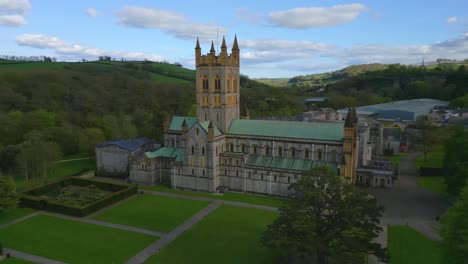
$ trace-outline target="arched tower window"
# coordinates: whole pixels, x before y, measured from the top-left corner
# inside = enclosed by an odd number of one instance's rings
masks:
[[[304,152],[304,159],[309,159],[310,155],[310,153],[309,149],[305,149]]]
[[[233,92],[233,93],[237,93],[237,82],[238,84],[237,79],[235,76],[233,79],[233,90],[232,88]]]
[[[296,150],[293,146],[293,148],[291,148],[291,157],[294,157],[292,158],[296,157]]]
[[[215,92],[220,92],[221,90],[221,80],[219,76],[217,75],[216,75],[214,80],[215,82]]]
[[[203,92],[208,92],[209,88],[209,81],[206,75],[205,74],[202,78],[202,88]]]

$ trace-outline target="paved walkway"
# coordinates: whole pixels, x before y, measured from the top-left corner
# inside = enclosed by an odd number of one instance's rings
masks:
[[[89,160],[87,159],[95,158],[91,156],[87,157],[78,158],[70,159],[60,160],[53,162],[56,163],[60,163],[72,161],[85,160]]]
[[[165,236],[168,234],[167,233],[151,230],[123,225],[111,223],[97,220],[86,218],[75,217],[61,214],[48,212],[41,212],[41,214],[60,218],[75,221],[86,223],[108,227],[118,229],[145,234],[150,235],[161,237]]]
[[[64,264],[64,262],[61,262],[56,260],[50,259],[43,257],[15,250],[7,248],[4,248],[4,254],[8,254],[8,253],[13,257],[20,259],[26,260],[34,263],[47,264]]]
[[[213,202],[220,202],[223,204],[231,205],[240,207],[253,208],[261,210],[270,211],[276,211],[279,209],[275,207],[274,207],[259,205],[240,202],[231,201],[212,198],[201,197],[185,195],[181,194],[155,191],[145,190],[140,190],[147,194],[154,195],[185,199],[192,200],[200,201]]]
[[[401,159],[399,166],[399,180],[393,189],[372,189],[368,191],[376,197],[379,203],[385,207],[385,211],[381,220],[381,225],[409,225],[430,238],[438,240],[441,238],[438,233],[439,225],[436,221],[436,218],[443,214],[451,204],[434,192],[422,188],[418,185],[417,178],[417,169],[415,165],[415,160],[421,153],[410,153]]]
[[[222,201],[216,200],[207,207],[201,211],[196,214],[188,220],[169,233],[164,237],[158,240],[146,248],[130,259],[125,263],[130,264],[137,264],[145,262],[149,258],[153,255],[157,253],[165,246],[174,240],[181,235],[191,227],[200,221],[220,206],[222,205]],[[179,252],[182,254],[184,252]]]

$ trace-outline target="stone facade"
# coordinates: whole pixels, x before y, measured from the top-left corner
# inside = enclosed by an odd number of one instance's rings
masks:
[[[287,196],[289,192],[288,187],[314,166],[329,165],[340,175],[356,183],[356,167],[358,162],[357,121],[356,111],[349,111],[346,122],[304,122],[252,120],[241,119],[239,109],[239,48],[235,37],[231,55],[227,53],[227,48],[223,37],[221,53],[217,56],[212,43],[210,53],[202,56],[198,39],[195,50],[196,64],[197,118],[176,116],[171,119],[167,118],[164,124],[164,148],[152,153],[147,153],[132,161],[131,174],[132,181],[148,184],[169,183],[173,187],[214,193],[226,190],[281,196]]]

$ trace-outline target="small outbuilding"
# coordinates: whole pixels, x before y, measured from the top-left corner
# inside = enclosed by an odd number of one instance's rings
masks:
[[[147,138],[137,138],[133,139],[103,142],[95,147],[96,157],[96,171],[97,175],[106,176],[114,176],[127,177],[129,174],[129,159],[132,157],[148,151],[154,151],[161,147],[161,144]]]

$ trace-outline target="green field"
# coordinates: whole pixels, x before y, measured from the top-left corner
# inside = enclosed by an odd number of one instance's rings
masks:
[[[8,223],[14,220],[30,214],[34,212],[34,210],[29,208],[15,208],[13,209],[8,210],[1,212],[0,213],[0,225]]]
[[[418,263],[431,264],[441,264],[441,247],[439,243],[428,238],[410,227],[404,226],[390,226],[388,229],[388,247],[390,258],[390,264],[414,264]]]
[[[209,202],[198,201],[150,195],[142,195],[133,198],[115,207],[108,209],[92,218],[113,223],[132,226],[165,232],[168,232],[174,229],[202,209],[209,205]]]
[[[275,212],[256,210],[258,209],[245,208],[223,205],[190,229],[173,242],[168,245],[157,254],[151,257],[146,263],[192,263],[196,264],[223,263],[272,263],[274,255],[272,251],[261,245],[260,238],[262,233],[268,224],[272,223],[277,216]]]
[[[444,147],[442,146],[435,146],[427,155],[427,160],[424,160],[424,155],[419,156],[416,160],[416,164],[417,168],[422,167],[420,166],[427,167],[440,168],[443,166],[444,152],[445,154]]]
[[[52,171],[44,178],[38,178],[33,180],[27,181],[23,178],[16,178],[16,186],[18,190],[22,190],[28,188],[55,180],[78,173],[89,170],[93,170],[95,167],[95,163],[94,159],[87,159],[85,160],[80,160],[64,162],[58,163],[54,165]]]
[[[267,206],[276,207],[282,207],[286,200],[278,198],[259,195],[249,194],[243,193],[227,192],[221,195],[206,193],[202,192],[188,191],[175,190],[165,185],[157,185],[155,186],[141,186],[142,189],[164,192],[176,193],[185,195],[190,196],[204,197],[212,199],[217,199],[231,201],[248,203]]]
[[[39,215],[11,226],[4,229],[0,229],[0,236],[4,246],[14,249],[37,255],[70,263],[122,263],[134,255],[157,239],[156,237],[132,232],[89,224],[67,220],[49,216]]]
[[[447,191],[447,185],[446,185],[444,177],[440,176],[433,177],[429,177],[419,176],[417,179],[420,186],[433,192],[437,193],[443,197],[445,198],[449,198],[450,196]]]

